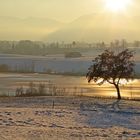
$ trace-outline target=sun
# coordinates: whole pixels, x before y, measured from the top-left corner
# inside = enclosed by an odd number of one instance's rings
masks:
[[[121,12],[126,10],[128,5],[133,1],[129,0],[106,0],[106,9],[113,12]]]

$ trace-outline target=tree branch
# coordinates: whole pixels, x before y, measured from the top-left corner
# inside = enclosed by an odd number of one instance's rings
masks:
[[[107,78],[107,82],[111,84],[114,84],[114,82],[110,82]]]

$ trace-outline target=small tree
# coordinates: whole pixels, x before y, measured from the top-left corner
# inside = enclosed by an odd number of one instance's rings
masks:
[[[125,79],[128,81],[133,78],[134,70],[134,61],[132,60],[133,56],[133,51],[130,51],[127,49],[117,54],[114,53],[114,52],[107,50],[105,50],[102,54],[97,56],[93,61],[93,65],[91,65],[88,72],[86,77],[87,77],[89,83],[92,80],[100,85],[104,84],[104,82],[108,82],[109,84],[113,84],[115,87],[117,91],[118,99],[121,99],[120,88],[119,89],[120,81],[121,79]]]

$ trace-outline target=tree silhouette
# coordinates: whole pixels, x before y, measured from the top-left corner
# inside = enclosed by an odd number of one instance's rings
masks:
[[[89,83],[92,80],[98,84],[99,85],[105,84],[104,83],[104,82],[108,82],[110,84],[114,85],[117,91],[118,100],[119,99],[121,99],[120,88],[119,89],[120,81],[121,79],[125,79],[128,81],[133,78],[134,72],[134,64],[135,66],[133,59],[132,59],[134,55],[133,56],[133,53],[134,52],[127,49],[117,54],[114,52],[109,50],[105,50],[102,54],[97,56],[93,61],[93,65],[91,65],[89,69],[86,77],[87,77]]]

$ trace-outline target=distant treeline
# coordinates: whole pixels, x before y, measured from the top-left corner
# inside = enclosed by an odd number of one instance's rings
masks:
[[[74,41],[70,43],[66,43],[62,42],[61,43],[57,42],[48,43],[39,41],[21,40],[22,41],[0,41],[0,53],[11,54],[15,54],[32,55],[40,55],[44,56],[50,54],[64,54],[70,52],[84,52],[92,50],[103,50],[110,47],[111,48],[117,49],[120,48],[133,48],[137,49],[140,48],[140,41],[134,41],[133,43],[129,43],[125,40],[120,40],[122,41],[116,40],[108,44],[104,42],[92,43],[78,42]]]

